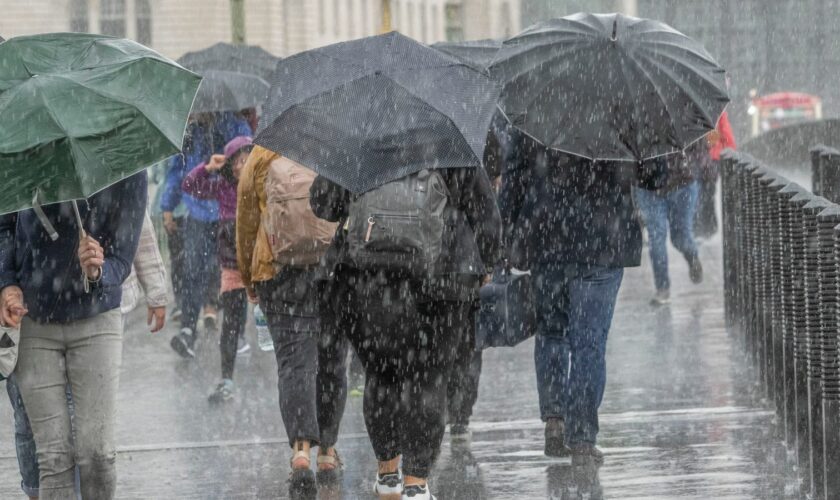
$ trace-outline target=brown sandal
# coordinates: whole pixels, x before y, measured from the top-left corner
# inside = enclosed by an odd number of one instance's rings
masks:
[[[319,454],[317,457],[317,479],[320,484],[327,484],[339,482],[342,474],[343,464],[337,452],[333,455],[325,455]]]

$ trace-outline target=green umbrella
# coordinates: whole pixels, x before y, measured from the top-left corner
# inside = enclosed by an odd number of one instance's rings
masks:
[[[0,185],[4,194],[0,197],[0,214],[31,208],[39,209],[39,205],[83,199],[147,167],[180,151],[188,118],[201,78],[170,60],[135,42],[98,35],[59,33],[12,38],[0,44]]]

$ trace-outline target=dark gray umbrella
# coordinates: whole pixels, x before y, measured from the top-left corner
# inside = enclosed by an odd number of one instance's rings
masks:
[[[186,53],[177,62],[189,70],[201,74],[209,70],[217,70],[248,74],[257,76],[265,80],[269,81],[280,59],[258,46],[240,45],[234,45],[226,43],[218,43],[202,50]]]
[[[238,111],[244,109],[258,106],[264,103],[268,96],[269,84],[264,80],[254,75],[225,71],[210,70],[202,73],[203,79],[192,108],[193,113],[202,112]]]
[[[576,14],[536,24],[505,42],[489,68],[492,77],[504,84],[499,106],[513,124],[546,146],[572,154],[592,159],[615,160],[643,160],[680,151],[714,128],[728,101],[724,71],[700,44],[663,23],[615,14]]]
[[[438,42],[431,46],[436,49],[458,58],[480,69],[484,69],[493,61],[494,57],[502,46],[502,41],[493,39],[485,39],[481,40],[457,42]]]
[[[485,75],[461,61],[397,33],[390,33],[314,49],[285,59],[278,65],[261,130],[255,142],[304,165],[353,192],[360,193],[426,168],[480,167],[485,140],[500,88]]]

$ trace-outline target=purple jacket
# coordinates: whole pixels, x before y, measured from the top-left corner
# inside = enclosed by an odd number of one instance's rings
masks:
[[[236,216],[237,194],[237,184],[228,180],[216,173],[210,173],[205,169],[206,161],[194,168],[184,179],[182,185],[182,191],[196,198],[206,200],[217,200],[219,204],[219,221],[234,220]]]
[[[202,163],[193,169],[184,179],[182,185],[183,192],[198,199],[211,200],[217,200],[219,205],[218,252],[221,267],[228,269],[237,269],[235,238],[235,224],[237,200],[237,184],[216,173],[210,174],[205,168],[206,163]]]

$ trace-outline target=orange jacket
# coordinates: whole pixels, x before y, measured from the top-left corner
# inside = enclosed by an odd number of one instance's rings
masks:
[[[720,158],[722,151],[728,148],[735,149],[737,145],[734,136],[728,117],[727,112],[724,111],[720,118],[716,129],[709,134],[708,138],[710,146],[710,157],[717,162]]]

